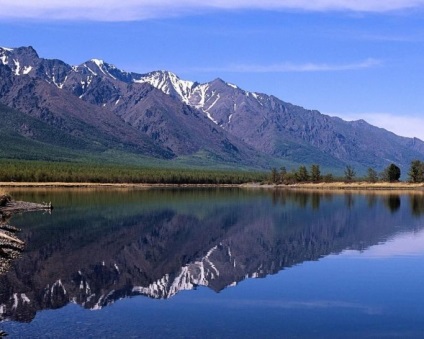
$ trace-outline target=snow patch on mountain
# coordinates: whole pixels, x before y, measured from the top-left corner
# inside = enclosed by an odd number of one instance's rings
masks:
[[[148,83],[154,87],[169,95],[178,97],[184,103],[202,111],[206,117],[219,126],[218,120],[214,115],[213,109],[217,107],[223,96],[222,91],[231,91],[235,97],[239,93],[245,96],[254,98],[262,106],[261,97],[256,93],[244,91],[235,85],[218,79],[208,83],[201,84],[194,82],[180,79],[177,75],[168,71],[156,71],[144,75],[140,75],[132,81],[136,83]],[[231,123],[233,116],[226,118],[227,124]],[[238,107],[234,102],[234,113]],[[216,91],[216,86],[220,87]]]
[[[182,80],[172,72],[164,71],[155,71],[157,72],[152,72],[140,77],[140,78],[134,80],[135,83],[148,83],[154,87],[169,95],[177,95],[184,103],[189,104],[189,98],[191,94],[194,82]]]
[[[2,64],[7,65],[8,63],[8,59],[7,55],[3,54],[0,56],[0,62],[1,60]]]
[[[90,60],[95,63],[100,69],[104,63],[104,61],[100,59],[99,59],[94,58]]]
[[[112,65],[106,64],[103,60],[99,59],[91,59],[91,60],[103,74],[110,77],[115,80],[116,80],[116,76],[115,78],[109,71],[108,68],[112,69],[116,69],[116,67]]]
[[[30,74],[28,73],[32,70],[32,66],[26,66],[23,68],[23,72],[21,72],[25,75]]]
[[[193,90],[189,98],[188,98],[191,105],[198,109],[203,109],[206,101],[207,93],[209,86],[208,84],[203,84],[196,86]]]
[[[214,105],[218,102],[220,98],[220,94],[217,94],[214,101],[213,102],[208,108],[208,110],[212,109]],[[214,92],[213,95],[215,94]]]
[[[20,74],[20,68],[21,68],[19,60],[13,59],[15,66],[15,75],[19,76]]]

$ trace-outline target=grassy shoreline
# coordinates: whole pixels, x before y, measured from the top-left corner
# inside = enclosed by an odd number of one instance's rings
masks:
[[[395,182],[394,183],[386,182],[371,183],[367,182],[354,182],[350,183],[340,182],[335,182],[331,183],[300,183],[289,186],[292,188],[309,189],[319,189],[344,190],[424,190],[424,184],[422,183]]]
[[[178,187],[232,187],[255,188],[271,188],[275,189],[306,190],[413,190],[424,191],[424,183],[416,183],[398,182],[394,183],[382,182],[378,183],[358,182],[347,183],[343,182],[321,183],[300,183],[289,185],[278,185],[254,183],[236,184],[168,184],[146,183],[106,183],[74,182],[0,182],[0,192],[4,192],[8,188],[106,188],[110,187],[121,188],[133,188]]]

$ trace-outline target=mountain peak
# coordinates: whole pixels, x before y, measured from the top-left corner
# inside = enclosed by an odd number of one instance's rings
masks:
[[[15,53],[18,55],[26,56],[27,57],[34,58],[38,59],[39,58],[38,54],[35,49],[31,46],[27,46],[29,47],[24,47],[14,48],[11,52]]]
[[[226,82],[221,78],[219,77],[215,79],[210,83],[220,83],[227,84],[227,82]]]
[[[0,47],[0,54],[4,56],[11,56],[15,59],[20,59],[25,58],[26,60],[31,59],[39,59],[39,57],[37,53],[33,47],[29,46],[27,47],[10,48],[6,47]]]
[[[218,77],[209,83],[212,85],[219,86],[231,87],[229,88],[241,90],[237,85],[230,83]]]
[[[174,73],[170,71],[166,70],[156,70],[143,75],[143,78],[148,78],[165,79],[175,81],[183,81]]]
[[[102,67],[100,66],[104,65],[104,60],[95,58],[92,58],[90,61],[94,63],[99,67]]]
[[[115,80],[119,77],[120,77],[121,73],[126,75],[127,73],[124,72],[119,70],[113,65],[108,63],[101,59],[93,58],[78,67],[81,67],[86,69],[93,75],[98,76],[105,76],[111,78]]]
[[[191,81],[182,80],[175,74],[169,71],[157,70],[140,76],[133,81],[136,83],[148,83],[154,87],[169,95],[180,98],[184,103],[189,103],[189,98],[191,94],[191,91],[195,83]]]
[[[27,47],[12,48],[2,47],[0,49],[0,62],[5,65],[8,65],[16,76],[29,74],[36,64],[40,63],[40,59],[37,53],[31,45]]]

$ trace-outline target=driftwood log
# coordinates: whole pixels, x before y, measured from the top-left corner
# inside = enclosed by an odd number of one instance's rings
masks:
[[[11,213],[16,213],[30,211],[47,210],[49,211],[53,209],[51,202],[49,203],[36,203],[20,201],[15,201],[8,195],[2,195],[0,198],[0,214]]]
[[[20,201],[15,201],[8,195],[0,195],[0,274],[7,272],[9,270],[11,262],[18,257],[19,257],[26,244],[15,235],[20,230],[15,227],[8,224],[8,220],[14,213],[18,213],[30,211],[38,211],[40,210],[51,211],[52,207],[51,203],[42,203],[42,204]]]

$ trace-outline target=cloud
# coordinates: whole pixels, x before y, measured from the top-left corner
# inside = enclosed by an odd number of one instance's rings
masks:
[[[305,310],[322,309],[350,309],[359,311],[368,314],[372,315],[383,314],[383,308],[364,304],[341,300],[330,300],[332,299],[324,300],[320,299],[314,300],[300,300],[286,299],[288,300],[280,299],[276,300],[262,299],[239,299],[230,303],[228,303],[225,299],[221,300],[206,298],[200,299],[193,299],[189,302],[193,304],[204,303],[215,304],[227,308],[233,309],[249,307],[260,308],[293,309],[301,309]]]
[[[383,12],[424,8],[424,0],[329,0],[245,0],[212,0],[203,2],[196,0],[127,0],[123,1],[115,0],[75,0],[71,1],[45,0],[34,1],[30,0],[0,0],[0,18],[25,18],[45,20],[84,20],[107,21],[127,21],[192,14],[213,10],[234,10],[243,9],[282,10],[323,11]]]
[[[424,141],[424,131],[422,127],[424,124],[424,117],[418,116],[411,116],[399,115],[388,113],[351,113],[353,114],[345,113],[336,113],[327,115],[336,116],[349,121],[362,119],[366,121],[372,125],[383,128],[396,134],[401,136],[410,137],[416,137]]]
[[[383,312],[381,308],[372,307],[368,305],[340,300],[304,300],[306,301],[298,300],[282,300],[246,299],[242,299],[225,305],[229,308],[236,308],[248,306],[257,308],[262,307],[270,308],[293,309],[352,309],[360,311],[366,314],[380,314]]]
[[[327,72],[344,71],[365,69],[378,66],[382,64],[381,60],[371,59],[372,58],[356,63],[338,64],[316,63],[305,63],[301,64],[287,63],[289,62],[268,65],[252,64],[235,64],[222,67],[191,68],[190,71],[203,72],[215,72],[238,73],[276,73],[299,72]]]
[[[347,257],[362,259],[381,259],[402,256],[415,256],[424,254],[424,231],[416,232],[408,232],[396,235],[395,237],[382,244],[372,246],[361,253],[361,252],[354,250],[347,250],[342,252],[339,256],[340,258]]]

